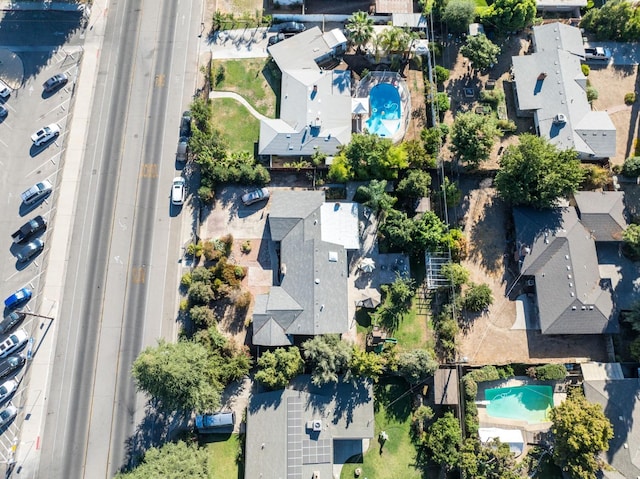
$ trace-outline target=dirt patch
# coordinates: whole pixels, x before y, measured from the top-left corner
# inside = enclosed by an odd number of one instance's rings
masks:
[[[640,104],[637,100],[633,106],[624,105],[624,97],[626,93],[638,91],[640,79],[638,75],[638,66],[616,66],[610,65],[606,67],[592,67],[588,78],[590,83],[598,92],[598,99],[593,102],[593,110],[607,111],[616,128],[616,156],[609,161],[613,165],[623,163],[624,159],[632,155],[634,139],[639,136],[637,131],[638,117],[640,110]]]
[[[518,329],[512,329],[516,318],[516,304],[506,296],[517,275],[509,263],[511,245],[509,241],[510,219],[508,210],[499,198],[490,178],[478,178],[466,177],[460,183],[465,195],[462,207],[455,212],[469,240],[469,257],[461,263],[469,270],[471,282],[488,284],[493,292],[494,303],[485,314],[464,318],[469,322],[457,339],[460,357],[466,357],[471,364],[503,364],[513,362],[529,363],[552,362],[580,362],[588,360],[606,361],[606,351],[603,337],[596,336],[546,336],[537,331]]]
[[[411,110],[409,122],[404,138],[405,141],[414,140],[419,140],[421,131],[426,125],[426,114],[424,92],[424,80],[422,70],[413,65],[405,71],[406,75],[405,80],[409,89],[411,97]]]

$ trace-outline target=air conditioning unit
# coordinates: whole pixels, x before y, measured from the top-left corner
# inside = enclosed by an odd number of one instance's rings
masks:
[[[313,420],[312,423],[312,430],[315,432],[320,432],[322,429],[322,424],[320,420]]]
[[[565,115],[561,113],[560,113],[556,115],[553,120],[553,123],[558,124],[565,124],[567,121],[567,119]]]

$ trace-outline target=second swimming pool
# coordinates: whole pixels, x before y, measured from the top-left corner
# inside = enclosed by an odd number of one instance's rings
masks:
[[[391,84],[384,83],[373,86],[369,93],[369,101],[370,105],[369,118],[366,122],[368,131],[379,136],[390,138],[399,130],[401,122],[401,99],[397,88]]]
[[[506,418],[526,421],[531,424],[549,421],[549,413],[553,405],[553,390],[551,386],[526,385],[513,387],[489,389],[485,390],[485,398],[488,402],[486,407],[486,411],[489,416],[500,418]]]

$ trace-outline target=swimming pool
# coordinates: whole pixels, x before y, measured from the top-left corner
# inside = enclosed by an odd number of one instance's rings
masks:
[[[398,91],[396,87],[387,83],[381,83],[373,87],[369,92],[370,114],[369,118],[366,122],[368,131],[379,136],[390,138],[399,130],[401,122],[401,99]]]
[[[486,409],[487,414],[492,417],[514,419],[527,421],[529,424],[550,421],[549,413],[553,405],[553,390],[551,386],[543,386],[527,385],[507,388],[497,388],[485,390],[485,398],[488,402]]]

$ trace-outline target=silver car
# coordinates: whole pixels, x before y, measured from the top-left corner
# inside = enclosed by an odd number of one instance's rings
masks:
[[[22,328],[12,334],[0,344],[0,358],[4,358],[14,352],[18,349],[26,344],[29,339],[28,333]]]
[[[52,192],[53,187],[50,181],[46,180],[42,180],[44,181],[37,183],[21,194],[22,201],[27,205],[30,205],[47,196]]]
[[[244,204],[248,206],[260,201],[264,200],[268,200],[270,196],[270,191],[266,188],[261,188],[249,192],[243,195],[241,199]]]
[[[4,382],[0,387],[0,403],[4,402],[18,387],[18,383],[15,379],[11,379]]]

